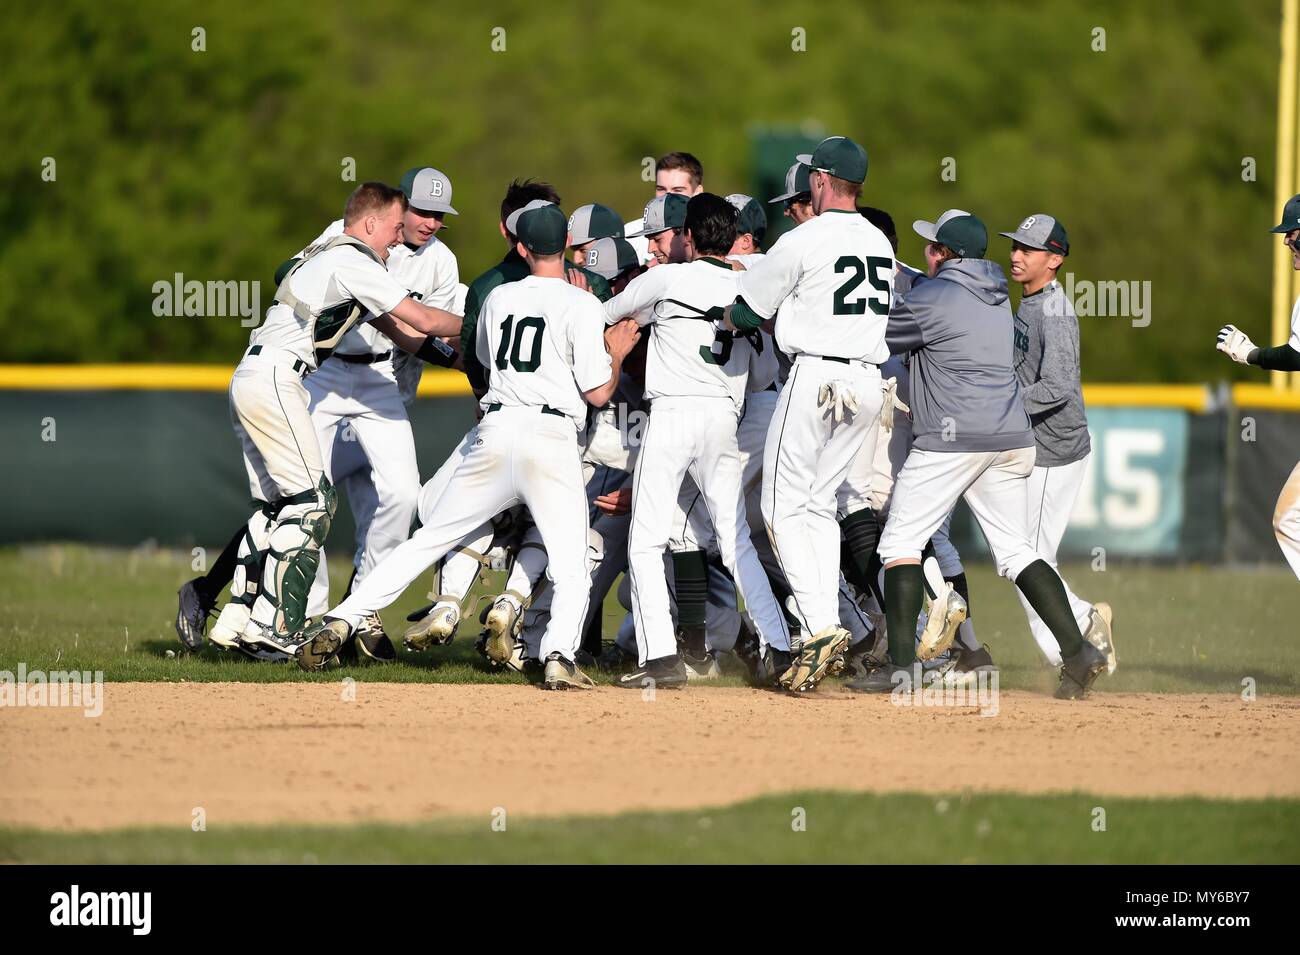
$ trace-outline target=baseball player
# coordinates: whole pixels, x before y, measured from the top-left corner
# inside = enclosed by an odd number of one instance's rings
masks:
[[[855,206],[868,168],[863,147],[844,137],[829,137],[809,156],[796,157],[811,168],[809,181],[814,217],[782,236],[764,258],[740,273],[740,297],[727,310],[727,328],[748,332],[774,320],[777,345],[795,361],[775,411],[765,447],[762,498],[764,520],[793,601],[803,635],[792,666],[781,678],[794,691],[813,690],[852,637],[840,624],[838,608],[840,532],[837,520],[836,494],[864,441],[874,442],[874,423],[883,400],[878,365],[889,357],[884,340],[895,268],[893,252],[882,233],[858,214]]]
[[[449,335],[459,331],[460,316],[416,302],[385,268],[390,248],[401,240],[406,199],[400,190],[370,181],[354,190],[345,207],[343,232],[292,266],[280,284],[262,325],[252,333],[248,350],[234,372],[230,390],[233,424],[240,439],[253,497],[265,503],[249,519],[234,575],[231,600],[218,619],[230,633],[241,633],[240,641],[275,651],[286,651],[305,623],[307,598],[335,506],[335,492],[329,480],[308,409],[309,395],[301,379],[320,365],[358,322],[372,322],[403,348],[419,352],[428,349],[428,336]]]
[[[637,666],[616,680],[618,686],[641,688],[648,679],[660,686],[681,685],[688,677],[673,634],[663,556],[672,532],[674,507],[688,472],[699,490],[711,518],[720,552],[756,625],[766,640],[779,646],[787,641],[785,623],[749,537],[741,485],[741,468],[736,442],[736,427],[743,401],[751,345],[703,318],[735,300],[738,274],[723,259],[735,242],[736,212],[724,198],[702,192],[686,204],[683,234],[688,262],[662,264],[635,279],[604,307],[610,324],[631,316],[642,326],[653,325],[646,366],[646,397],[653,403],[635,470],[628,557],[639,657]],[[658,198],[647,213],[647,226],[654,225],[655,203],[670,207],[677,197],[671,194]]]
[[[403,392],[414,394],[424,362],[408,362],[390,340],[367,324],[349,331],[335,351],[305,382],[326,472],[335,486],[347,488],[357,528],[353,586],[408,536],[420,488],[414,441]],[[389,252],[388,268],[394,279],[408,289],[412,299],[455,313],[459,281],[456,257],[437,236],[446,214],[457,214],[451,204],[452,186],[446,175],[432,167],[415,167],[402,175],[400,187],[408,202],[403,224],[403,241]],[[357,627],[357,647],[370,658],[389,662],[397,657],[376,614]],[[319,615],[329,606],[328,568],[323,551],[309,602],[309,615]],[[309,248],[319,246],[342,231],[343,221],[334,222]],[[450,367],[458,356],[454,349],[439,341],[442,367]]]
[[[1300,298],[1292,309],[1289,341],[1278,346],[1257,348],[1247,335],[1232,325],[1225,325],[1218,334],[1216,347],[1238,363],[1253,365],[1267,370],[1300,371]],[[1273,527],[1280,547],[1293,572],[1300,578],[1300,463],[1286,480],[1277,502],[1273,516]],[[1283,235],[1283,243],[1292,249],[1293,269],[1300,271],[1300,194],[1289,199],[1284,207],[1281,222],[1269,231]]]
[[[620,216],[610,207],[599,204],[589,204],[580,207],[574,211],[569,220],[570,248],[573,254],[573,264],[586,267],[586,253],[590,246],[598,240],[610,238],[624,238],[624,223]]]
[[[888,346],[892,353],[911,355],[912,448],[894,486],[890,511],[879,549],[883,563],[890,664],[845,685],[866,692],[891,692],[897,685],[920,677],[913,671],[916,649],[913,636],[922,601],[921,549],[944,522],[959,497],[964,497],[980,524],[1001,574],[1014,581],[1059,641],[1063,663],[1057,697],[1082,698],[1106,664],[1105,655],[1082,637],[1058,573],[1035,551],[1028,532],[1027,491],[1034,460],[1034,436],[1013,366],[1012,317],[1002,268],[984,258],[988,234],[981,220],[961,210],[948,210],[934,223],[917,220],[913,229],[926,240],[927,281],[918,285],[889,316]],[[921,646],[930,656],[947,648]]]
[[[496,532],[488,521],[456,546],[442,563],[429,596],[432,603],[411,615],[412,625],[405,633],[405,646],[415,650],[452,641],[459,624],[462,605],[491,547]],[[482,302],[500,285],[525,278],[530,274],[526,261],[519,255],[517,237],[511,234],[506,224],[510,217],[532,201],[544,201],[559,205],[559,196],[550,184],[533,180],[515,181],[510,184],[501,203],[499,229],[509,249],[502,260],[473,281],[466,296],[460,351],[466,374],[476,397],[481,400],[486,390],[486,372],[476,357],[478,317]],[[441,495],[455,470],[455,462],[478,438],[472,429],[457,449],[422,490],[417,508],[421,521]],[[582,281],[600,301],[610,298],[608,282],[599,275],[566,262],[564,268],[569,281]],[[513,609],[508,604],[490,609],[487,623],[503,631],[514,626]]]
[[[646,239],[650,260],[653,264],[682,263],[686,260],[684,225],[688,199],[676,193],[667,193],[656,197],[647,204],[642,218],[634,230],[628,233],[628,242],[637,237]]]
[[[811,198],[809,180],[811,170],[807,164],[797,161],[787,171],[785,182],[785,192],[771,199],[769,203],[783,202],[783,215],[793,221],[796,227],[814,216],[811,206]]]
[[[667,194],[675,194],[687,199],[703,191],[703,166],[696,157],[686,152],[671,152],[659,158],[656,163],[655,178],[655,197]],[[642,230],[644,218],[625,223],[624,235],[636,251],[642,262],[648,264],[659,264],[652,255],[646,235]]]
[[[536,199],[507,218],[506,231],[518,238],[518,253],[531,271],[527,278],[500,286],[486,297],[479,315],[476,353],[480,363],[491,368],[475,443],[457,462],[449,489],[434,502],[423,526],[355,589],[351,596],[303,635],[297,658],[304,669],[319,669],[366,615],[392,603],[414,579],[467,534],[518,502],[528,506],[550,555],[547,572],[554,589],[551,621],[540,646],[545,658],[544,689],[591,687],[592,682],[574,663],[588,600],[586,554],[588,543],[587,510],[576,435],[586,422],[586,404],[604,405],[617,384],[622,360],[640,335],[633,323],[623,323],[603,334],[603,313],[597,299],[565,280],[567,220],[557,205]]]
[[[999,233],[1012,240],[1010,258],[1011,279],[1022,285],[1022,296],[1015,320],[1015,368],[1035,436],[1035,464],[1029,479],[1029,532],[1039,555],[1055,568],[1057,551],[1084,478],[1091,447],[1081,388],[1078,321],[1071,303],[1055,277],[1070,248],[1066,231],[1056,218],[1040,213],[1026,217],[1015,231]],[[1078,598],[1063,580],[1068,599],[1080,628],[1107,656],[1107,671],[1112,674],[1118,665],[1113,640],[1113,613],[1108,603],[1091,604]],[[1035,642],[1050,665],[1060,666],[1059,649],[1050,631],[1021,592],[1020,599],[1028,617]]]

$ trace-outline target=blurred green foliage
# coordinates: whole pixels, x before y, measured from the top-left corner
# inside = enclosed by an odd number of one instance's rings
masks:
[[[495,210],[512,177],[540,176],[555,182],[568,208],[600,200],[635,218],[650,193],[641,160],[677,148],[700,155],[713,192],[749,191],[755,129],[808,128],[852,135],[872,157],[865,201],[889,209],[900,224],[903,259],[918,263],[922,246],[907,224],[955,206],[978,213],[994,230],[1010,230],[1030,211],[1055,213],[1070,229],[1075,279],[1151,281],[1153,323],[1134,329],[1126,319],[1083,319],[1084,377],[1094,381],[1208,380],[1241,374],[1212,350],[1213,332],[1230,320],[1265,341],[1269,326],[1279,9],[1277,3],[950,3],[701,3],[676,8],[619,0],[599,4],[330,2],[215,5],[148,0],[109,4],[78,1],[11,6],[0,42],[0,221],[0,361],[234,361],[248,337],[237,318],[160,318],[152,315],[153,283],[173,279],[260,280],[265,308],[275,267],[340,213],[351,184],[340,179],[344,157],[355,158],[357,179],[395,180],[408,166],[430,162],[450,174],[461,214],[443,234],[470,280],[501,255]],[[957,160],[956,182],[940,180],[943,157]],[[1242,181],[1243,158],[1257,160],[1257,182]],[[57,180],[41,180],[43,157],[57,161]],[[793,29],[806,30],[806,53],[791,50]],[[191,50],[195,27],[205,29],[206,52]],[[995,237],[989,255],[1005,260],[1009,243]],[[1106,30],[1106,51],[1093,51],[1096,27]],[[496,27],[504,28],[505,51],[492,49]]]

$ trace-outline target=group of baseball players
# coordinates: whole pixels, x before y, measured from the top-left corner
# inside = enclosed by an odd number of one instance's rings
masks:
[[[481,621],[477,647],[490,665],[536,674],[546,690],[593,686],[583,668],[610,671],[616,687],[671,687],[719,677],[723,656],[734,652],[752,683],[804,694],[838,673],[848,689],[886,694],[911,683],[971,684],[996,666],[975,635],[964,568],[948,536],[955,503],[965,497],[1002,575],[1014,581],[1045,662],[1061,669],[1057,697],[1082,699],[1102,671],[1116,669],[1111,608],[1077,598],[1056,571],[1056,556],[1091,449],[1080,384],[1078,320],[1055,275],[1070,251],[1065,229],[1054,217],[1034,213],[1008,233],[1010,272],[1024,293],[1013,316],[1003,267],[987,258],[988,232],[979,218],[956,208],[912,227],[926,242],[924,271],[900,263],[891,216],[859,205],[869,162],[861,145],[837,135],[795,159],[775,204],[794,225],[766,251],[767,213],[753,196],[705,192],[701,162],[688,153],[669,153],[656,164],[655,196],[634,223],[598,203],[565,214],[551,185],[514,181],[499,208],[505,257],[466,288],[440,231],[452,208],[450,179],[432,166],[408,170],[397,189],[367,181],[349,196],[343,217],[279,269],[274,301],[234,373],[229,398],[256,508],[207,573],[181,587],[176,630],[196,650],[224,589],[232,594],[207,635],[213,645],[314,670],[356,658],[397,659],[378,615],[432,568],[430,603],[412,615],[403,642],[411,651],[451,642],[466,615]],[[408,409],[425,362],[464,370],[478,400],[479,419],[430,480],[420,486]],[[342,485],[358,524],[354,570],[345,599],[331,609],[323,548]],[[507,568],[505,588],[477,613],[469,594],[487,566]],[[603,606],[618,579],[625,615],[612,645],[602,642]]]

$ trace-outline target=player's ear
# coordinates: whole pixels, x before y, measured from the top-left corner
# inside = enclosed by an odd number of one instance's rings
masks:
[[[1061,255],[1053,252],[1049,257],[1047,264],[1050,269],[1054,272],[1060,268],[1064,261],[1064,257]]]

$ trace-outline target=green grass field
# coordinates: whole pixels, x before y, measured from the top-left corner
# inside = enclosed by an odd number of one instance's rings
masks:
[[[1300,860],[1300,801],[1136,800],[1074,794],[1055,796],[795,793],[703,810],[552,819],[506,819],[505,831],[493,831],[489,819],[445,821],[414,825],[361,825],[343,828],[242,828],[194,833],[186,829],[123,830],[104,833],[50,833],[27,830],[0,830],[0,862],[55,863],[507,863],[1020,863],[1294,863]],[[1105,810],[1105,831],[1093,831],[1097,807]],[[794,831],[796,808],[804,809],[805,831]]]
[[[486,670],[472,647],[478,624],[465,621],[454,644],[419,654],[404,653],[396,666],[364,666],[310,676],[291,666],[260,664],[212,649],[167,659],[166,650],[181,650],[172,626],[176,587],[193,575],[190,552],[151,549],[111,550],[63,545],[0,549],[0,671],[18,668],[102,670],[108,681],[229,681],[336,680],[343,676],[390,682],[519,682],[522,677]],[[1109,600],[1115,608],[1120,671],[1100,683],[1100,691],[1240,692],[1244,677],[1254,678],[1258,693],[1295,694],[1300,691],[1300,650],[1287,602],[1278,596],[1294,589],[1295,581],[1284,567],[1235,568],[1112,564],[1106,572],[1093,572],[1085,565],[1065,565],[1062,570],[1081,597]],[[973,622],[1001,668],[1004,688],[1045,689],[1055,680],[1040,662],[1012,587],[982,563],[969,567]],[[383,618],[398,644],[407,612],[423,604],[428,581],[420,581]],[[612,597],[606,604],[606,634],[611,640],[622,612]],[[332,564],[336,593],[347,580],[348,566]],[[491,574],[488,589],[476,588],[475,594],[501,586],[503,574]]]

